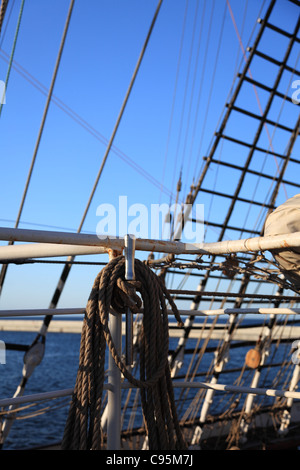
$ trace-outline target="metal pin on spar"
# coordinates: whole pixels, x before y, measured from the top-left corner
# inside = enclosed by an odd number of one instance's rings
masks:
[[[125,264],[125,280],[135,280],[134,264],[135,248],[135,235],[125,235],[124,240],[125,248],[124,246]],[[125,354],[126,365],[132,365],[133,359],[133,316],[131,310],[128,308],[126,315],[126,356]]]

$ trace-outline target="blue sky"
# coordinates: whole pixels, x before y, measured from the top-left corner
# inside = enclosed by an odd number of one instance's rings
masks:
[[[128,204],[141,203],[149,207],[152,203],[170,202],[170,194],[175,195],[177,181],[182,168],[183,188],[180,198],[184,199],[192,180],[197,178],[231,87],[233,78],[243,60],[240,46],[228,8],[230,4],[245,49],[248,44],[259,12],[263,14],[268,4],[259,0],[202,1],[164,0],[131,95],[82,230],[94,234],[99,219],[95,213],[99,204],[110,203],[117,207],[120,194],[128,196]],[[157,4],[154,0],[76,0],[52,100],[19,226],[23,228],[76,231],[79,225],[150,24]],[[19,208],[42,116],[69,5],[68,0],[26,0],[10,78],[0,121],[1,150],[0,225],[13,227]],[[47,308],[61,272],[61,266],[44,265],[18,266],[10,265],[0,303],[1,308]],[[61,301],[60,306],[84,306],[98,268],[74,267]],[[21,0],[10,2],[2,30],[0,59],[0,79],[5,80],[8,58],[11,51]],[[295,14],[295,7],[286,0],[281,0],[273,20],[281,19],[288,25]],[[253,73],[273,76],[273,70],[261,69],[257,61]],[[280,57],[282,44],[271,39],[270,46]],[[254,94],[245,97],[258,113]],[[23,286],[18,295],[13,295],[17,286]],[[295,115],[299,112],[296,105],[292,111]],[[231,184],[229,176],[223,187]],[[242,132],[248,131],[238,122]],[[184,24],[186,28],[182,42]]]

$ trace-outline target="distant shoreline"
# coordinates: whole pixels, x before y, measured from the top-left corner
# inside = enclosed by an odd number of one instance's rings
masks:
[[[39,332],[42,324],[42,320],[33,320],[29,319],[25,320],[13,320],[0,320],[0,331],[31,332]],[[64,333],[81,334],[83,318],[82,320],[55,320],[50,323],[48,331],[50,333]],[[197,338],[200,336],[205,339],[208,335],[213,339],[220,339],[224,337],[224,329],[220,324],[220,327],[215,327],[213,332],[208,328],[202,329],[201,325],[197,325],[197,327],[192,330],[189,335],[190,338]],[[300,327],[278,326],[272,333],[272,339],[279,339],[277,338],[293,340],[300,338]],[[233,340],[254,341],[256,342],[262,331],[262,327],[255,327],[253,328],[245,328],[239,329],[234,333]],[[170,337],[180,337],[184,333],[182,329],[176,328],[176,323],[170,323],[169,334]],[[123,321],[123,335],[125,332],[125,324]]]

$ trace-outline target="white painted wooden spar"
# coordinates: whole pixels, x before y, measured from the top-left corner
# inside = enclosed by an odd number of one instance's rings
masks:
[[[145,251],[180,254],[226,254],[252,251],[252,252],[276,249],[300,248],[300,232],[286,234],[264,237],[257,237],[239,240],[233,240],[210,243],[186,243],[179,241],[171,241],[144,239],[136,238],[135,250]],[[0,227],[0,240],[4,240],[14,242],[21,242],[55,244],[64,246],[61,250],[60,255],[70,255],[70,245],[89,247],[93,248],[90,253],[95,253],[95,247],[104,249],[123,250],[125,243],[123,237],[103,237],[95,235],[76,233],[33,230],[9,228]],[[15,248],[14,247],[2,247],[1,257],[5,257],[6,248]],[[24,257],[27,257],[26,252],[26,246],[24,246]],[[84,254],[88,253],[88,248]],[[43,256],[47,256],[44,252]]]
[[[107,450],[115,450],[120,449],[121,445],[121,390],[122,382],[121,373],[114,360],[111,353],[109,351],[109,362],[107,374],[108,376],[108,398],[107,411],[108,409],[107,418]],[[111,311],[109,317],[109,323],[112,339],[119,354],[122,347],[122,316]]]
[[[107,250],[103,246],[95,247],[88,246],[66,245],[43,243],[36,243],[38,244],[16,245],[0,246],[0,261],[21,260],[31,258],[40,258],[79,255],[94,254],[100,254],[107,253]]]
[[[282,397],[291,398],[299,400],[300,398],[300,392],[282,390],[280,389],[253,388],[249,387],[229,385],[225,384],[215,384],[200,382],[178,381],[173,381],[173,387],[178,388],[186,388],[213,389],[216,391],[238,393],[251,393],[262,396]],[[65,389],[54,391],[27,395],[20,397],[0,399],[0,407],[8,406],[12,404],[15,405],[20,405],[28,403],[47,400],[56,398],[69,396],[73,393],[73,389]],[[121,389],[135,388],[136,387],[128,382],[123,382],[121,385]],[[109,382],[104,385],[104,390],[112,391],[112,386]]]

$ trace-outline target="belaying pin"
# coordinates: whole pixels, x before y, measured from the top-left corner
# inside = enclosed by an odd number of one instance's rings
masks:
[[[135,252],[135,236],[127,234],[124,238],[124,242],[125,246],[124,248],[125,262],[125,280],[135,280],[134,262]],[[126,365],[132,365],[133,361],[133,315],[129,307],[126,314],[126,348],[125,357]]]

